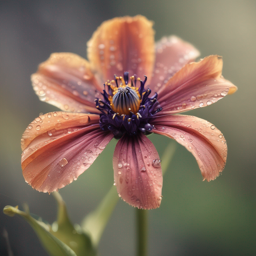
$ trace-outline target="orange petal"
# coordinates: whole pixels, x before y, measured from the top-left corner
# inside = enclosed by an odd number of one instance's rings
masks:
[[[112,80],[114,75],[122,76],[124,71],[128,71],[132,75],[134,74],[143,79],[145,74],[150,79],[152,72],[154,61],[154,32],[152,28],[153,23],[142,16],[136,16],[134,17],[125,17],[112,19],[104,22],[97,30],[88,43],[88,57],[94,69],[101,74],[102,78],[106,80]]]
[[[139,137],[125,136],[120,139],[117,144],[114,152],[113,161],[114,175],[117,191],[124,201],[133,206],[142,209],[154,209],[159,207],[161,202],[162,196],[161,197],[163,179],[159,156],[153,144],[144,134]]]
[[[94,75],[91,71],[89,63],[84,59],[72,53],[53,53],[48,60],[40,64],[38,71],[32,75],[32,83],[35,91],[41,100],[56,106],[63,110],[71,112],[98,112],[95,107],[95,99],[97,91],[103,89],[103,85],[99,85]]]
[[[184,112],[193,109],[210,105],[221,99],[229,93],[234,93],[237,89],[237,87],[227,80],[224,79],[221,75],[223,63],[221,57],[215,55],[213,56],[209,56],[198,62],[193,62],[186,65],[171,78],[160,90],[158,100],[163,110],[160,114],[167,113],[171,113],[169,114]]]
[[[159,117],[153,122],[155,126],[153,132],[159,134],[164,135],[173,139],[185,147],[193,154],[196,159],[200,169],[203,177],[208,181],[214,180],[224,168],[226,163],[227,155],[227,146],[226,141],[223,135],[214,125],[209,122],[199,118],[193,116],[177,115],[168,115],[170,116]]]
[[[169,37],[165,37],[156,43],[156,55],[154,71],[152,80],[150,82],[150,88],[153,92],[157,92],[161,86],[165,84],[170,78],[186,64],[197,58],[200,54],[198,50],[190,44],[184,41],[176,36],[171,36]]]
[[[94,161],[113,137],[112,133],[106,133],[100,130],[98,122],[100,117],[96,115],[76,114],[70,114],[68,118],[60,112],[54,112],[41,116],[29,125],[22,138],[23,147],[22,160],[21,159],[24,179],[34,188],[39,191],[47,192],[51,192],[63,187],[70,183],[86,170]]]

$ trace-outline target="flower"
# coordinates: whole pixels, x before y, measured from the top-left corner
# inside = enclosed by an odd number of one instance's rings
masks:
[[[209,181],[215,179],[225,166],[227,154],[227,145],[222,133],[214,125],[197,117],[177,114],[193,109],[210,105],[221,99],[228,94],[234,93],[237,89],[233,84],[222,77],[222,58],[218,56],[209,56],[198,62],[191,62],[200,54],[194,47],[175,36],[164,38],[155,44],[152,23],[142,16],[117,18],[104,22],[93,35],[88,44],[88,61],[72,53],[53,53],[47,61],[40,65],[38,71],[32,75],[33,88],[41,100],[57,106],[66,112],[54,112],[39,116],[26,129],[21,139],[22,149],[22,167],[25,180],[36,190],[49,193],[68,185],[87,169],[113,138],[119,139],[116,146],[113,157],[114,179],[119,196],[130,205],[144,209],[152,209],[160,206],[163,180],[159,156],[153,144],[146,136],[151,133],[161,134],[175,140],[188,149],[196,158],[203,177]]]

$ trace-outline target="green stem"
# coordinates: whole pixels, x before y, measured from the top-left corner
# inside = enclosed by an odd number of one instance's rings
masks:
[[[147,224],[148,220],[147,210],[141,210],[136,208],[137,234],[137,256],[147,256],[148,254],[147,246],[148,234],[148,228]]]

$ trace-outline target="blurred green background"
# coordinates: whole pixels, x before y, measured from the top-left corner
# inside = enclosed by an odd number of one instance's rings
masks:
[[[20,165],[20,138],[27,125],[41,113],[55,111],[55,107],[39,101],[32,88],[29,76],[36,71],[38,64],[47,59],[52,52],[73,52],[86,58],[86,43],[99,25],[105,20],[118,16],[142,14],[155,22],[156,40],[166,35],[175,34],[196,46],[201,52],[201,57],[213,54],[223,55],[224,60],[223,76],[239,87],[238,92],[209,107],[192,111],[189,114],[203,118],[215,124],[223,133],[227,140],[229,150],[227,164],[223,173],[217,180],[210,182],[203,181],[195,159],[186,149],[179,145],[169,169],[164,177],[163,198],[160,209],[149,211],[149,238],[150,256],[227,255],[256,255],[256,185],[256,138],[255,134],[256,122],[256,0],[174,1],[155,0],[145,1],[132,0],[126,1],[48,1],[42,0],[32,1],[2,1],[0,3],[0,111],[1,115],[0,136],[0,209],[8,204],[21,206],[24,202],[28,203],[32,212],[51,222],[55,219],[56,205],[53,197],[36,191],[24,182]],[[84,215],[94,209],[113,184],[112,156],[116,141],[113,141],[91,167],[75,182],[60,191],[67,204],[73,222],[80,223]],[[135,254],[135,223],[134,209],[120,200],[104,233],[99,247],[100,255],[108,256],[113,255],[131,256]],[[32,229],[19,217],[10,218],[0,213],[0,255],[7,255],[5,240],[2,235],[4,228],[8,231],[10,242],[14,255],[37,256],[47,255],[37,239]],[[165,137],[154,135],[149,137],[155,144],[160,156],[169,142]]]

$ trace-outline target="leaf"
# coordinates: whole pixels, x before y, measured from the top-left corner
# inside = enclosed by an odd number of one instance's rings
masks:
[[[119,198],[117,194],[116,188],[113,186],[108,193],[103,199],[95,211],[92,212],[84,218],[81,225],[84,232],[90,235],[92,242],[96,248],[97,244],[98,245],[99,241],[107,223],[114,209]]]
[[[161,163],[163,175],[165,174],[170,163],[173,157],[176,150],[176,144],[172,142],[170,142],[164,151],[162,158],[162,163]]]
[[[26,212],[20,211],[18,208],[18,206],[14,207],[8,205],[4,207],[3,212],[7,215],[12,217],[13,216],[17,214],[23,217],[31,226],[33,228],[42,244],[50,255],[55,256],[63,255],[64,256],[77,256],[75,252],[68,246],[53,235],[50,233],[51,227],[51,226],[44,223],[45,222],[35,220],[33,217],[31,217],[27,208]]]
[[[65,203],[62,198],[60,194],[58,192],[54,192],[53,194],[58,204],[58,210],[57,221],[53,223],[51,233],[56,237],[66,244],[72,249],[74,250],[77,255],[78,256],[92,256],[96,255],[96,253],[91,241],[90,237],[85,233],[82,231],[81,227],[77,225],[75,228],[69,219]]]

